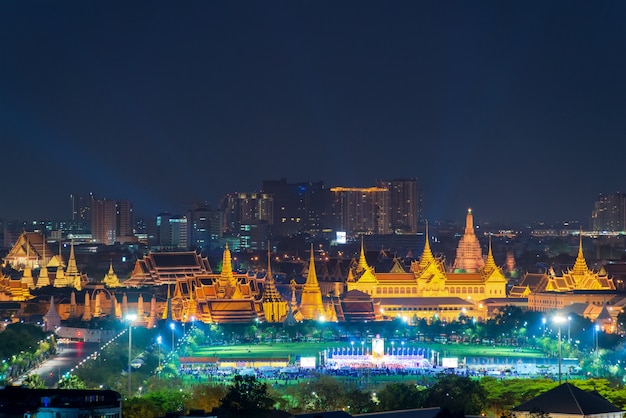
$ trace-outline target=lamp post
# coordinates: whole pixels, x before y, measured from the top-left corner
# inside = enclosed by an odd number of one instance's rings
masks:
[[[571,323],[572,317],[570,316],[567,317],[568,325],[568,343],[571,343]]]
[[[174,352],[175,334],[175,325],[173,322],[169,324],[171,329],[172,333],[171,339],[172,337],[172,342],[171,349],[172,353]]]
[[[566,319],[560,316],[555,316],[557,317],[554,317],[553,321],[558,324],[558,379],[559,385],[561,384],[562,368],[562,356],[561,333],[561,325]]]
[[[157,337],[158,351],[158,370],[157,368],[158,377],[160,380],[161,364],[161,348],[162,338],[160,335]]]
[[[126,319],[129,323],[129,327],[128,350],[128,396],[130,399],[132,387],[132,376],[131,378],[132,368],[131,364],[132,356],[131,350],[132,342],[132,327],[133,323],[137,318],[137,314],[127,314]]]

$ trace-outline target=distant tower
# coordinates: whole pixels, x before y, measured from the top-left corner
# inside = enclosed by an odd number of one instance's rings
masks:
[[[324,313],[321,291],[318,282],[315,268],[313,244],[311,244],[310,261],[307,279],[303,287],[301,298],[300,309],[304,319],[309,319],[318,320]]]
[[[452,270],[455,272],[460,272],[473,273],[477,272],[483,268],[485,263],[484,262],[480,245],[474,231],[472,210],[469,208],[467,213],[465,231],[459,242],[457,249],[456,256]]]

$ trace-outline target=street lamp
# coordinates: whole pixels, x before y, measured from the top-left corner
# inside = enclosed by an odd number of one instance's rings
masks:
[[[559,386],[561,383],[561,377],[562,371],[561,367],[562,358],[561,335],[561,324],[567,320],[563,317],[559,316],[555,316],[553,320],[554,322],[558,324],[558,378]]]
[[[129,323],[129,327],[128,350],[128,396],[130,399],[132,387],[131,372],[132,369],[131,364],[132,356],[131,352],[132,340],[132,327],[133,323],[137,318],[137,314],[127,314],[126,319]]]
[[[157,335],[158,353],[158,371],[157,369],[158,376],[160,379],[161,365],[161,349],[162,337],[159,335],[158,337]]]
[[[572,317],[570,316],[567,317],[568,323],[568,343],[571,343],[571,323]]]
[[[173,354],[174,351],[174,347],[175,339],[174,341],[175,335],[175,325],[172,321],[172,323],[170,323],[170,327],[172,332],[172,343],[171,348]]]

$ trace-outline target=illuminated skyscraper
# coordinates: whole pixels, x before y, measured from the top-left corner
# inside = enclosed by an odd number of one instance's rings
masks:
[[[222,235],[222,213],[209,207],[208,205],[196,205],[196,207],[188,212],[188,222],[189,220],[188,230],[189,234],[188,243],[192,248],[202,250],[200,251],[211,249],[214,242],[217,246],[217,241]]]
[[[591,218],[591,229],[595,231],[624,231],[626,228],[626,196],[619,192],[614,194],[606,195],[600,194],[597,201],[595,203]]]
[[[377,180],[377,187],[387,188],[389,193],[389,217],[392,231],[400,233],[414,233],[418,231],[418,224],[422,221],[421,194],[418,185],[418,180],[414,178],[402,178],[390,180]]]
[[[92,204],[91,213],[92,217],[91,226],[92,237],[95,242],[108,245],[112,245],[116,242],[117,234],[117,221],[116,223],[117,213],[116,202],[113,200],[93,200]]]
[[[332,202],[332,225],[335,230],[342,231],[346,231],[349,235],[362,234],[388,234],[392,232],[389,214],[389,190],[385,187],[356,188],[350,187],[335,187],[330,189]]]
[[[104,199],[93,199],[91,206],[91,229],[92,237],[95,242],[108,245],[112,245],[116,242],[134,240],[133,222],[133,204],[129,201],[119,201]]]
[[[286,178],[279,180],[264,180],[262,184],[262,192],[273,196],[273,219],[271,223],[274,236],[287,236],[302,232],[319,232],[323,227],[322,223],[325,216],[325,207],[327,192],[322,181],[314,182],[287,183]]]
[[[152,233],[149,233],[149,238],[148,243],[151,248],[159,250],[182,250],[188,248],[188,221],[186,216],[174,215],[167,213],[162,213],[156,216]]]

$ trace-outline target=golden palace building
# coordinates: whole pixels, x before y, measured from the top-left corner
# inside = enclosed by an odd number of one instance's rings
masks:
[[[624,299],[616,290],[615,284],[603,268],[596,272],[589,268],[583,254],[582,235],[579,241],[578,253],[573,267],[559,274],[552,268],[541,274],[528,274],[524,276],[518,285],[513,287],[510,292],[510,297],[527,297],[529,310],[541,312],[564,311],[573,312],[602,325],[604,332],[615,332],[615,321],[624,304]]]
[[[367,294],[378,303],[383,314],[387,318],[400,317],[410,323],[418,319],[452,321],[463,315],[481,320],[486,318],[488,313],[486,299],[505,298],[507,281],[501,270],[495,263],[490,245],[486,260],[483,260],[479,243],[473,231],[473,218],[470,210],[467,215],[465,233],[458,247],[453,271],[447,271],[444,261],[434,256],[430,247],[427,227],[424,250],[419,260],[412,263],[408,272],[397,260],[388,273],[375,272],[366,262],[362,244],[358,265],[349,272],[347,283],[347,290],[358,290]]]

